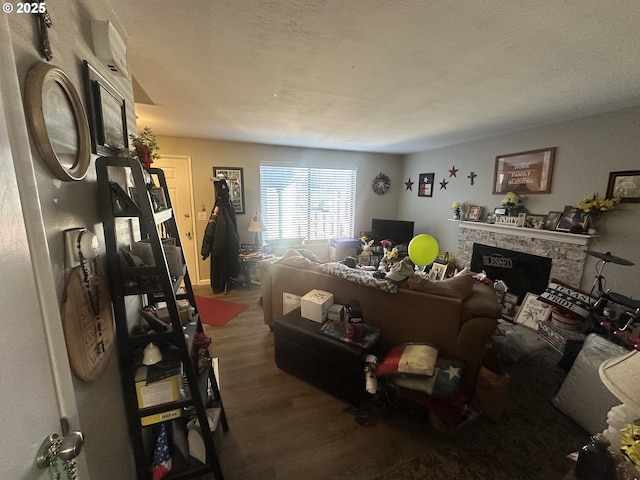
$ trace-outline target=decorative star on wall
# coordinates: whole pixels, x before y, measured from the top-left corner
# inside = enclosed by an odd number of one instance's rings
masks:
[[[443,179],[440,183],[440,190],[444,189],[446,190],[447,188],[447,184],[450,182],[447,182],[443,177]]]
[[[405,182],[406,189],[405,190],[405,191],[408,190],[412,191],[412,185],[416,182],[411,181],[410,176],[407,182]]]
[[[457,175],[456,175],[459,169],[455,168],[455,164],[452,168],[452,169],[449,170],[450,176],[449,178],[453,177],[457,177]]]
[[[470,185],[474,185],[474,180],[477,175],[473,171],[466,177],[470,179]]]

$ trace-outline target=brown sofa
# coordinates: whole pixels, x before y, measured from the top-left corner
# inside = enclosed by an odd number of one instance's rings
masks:
[[[302,296],[314,288],[334,293],[334,303],[348,304],[354,300],[360,301],[364,322],[381,327],[380,351],[384,352],[396,345],[408,342],[430,342],[437,345],[442,355],[462,360],[465,364],[463,379],[467,398],[472,398],[485,346],[494,332],[500,315],[500,310],[493,287],[476,281],[468,275],[460,275],[444,282],[431,282],[417,275],[398,284],[395,294],[317,270],[321,265],[298,256],[260,262],[257,269],[260,277],[265,324],[273,328],[275,320],[283,315],[283,293]]]

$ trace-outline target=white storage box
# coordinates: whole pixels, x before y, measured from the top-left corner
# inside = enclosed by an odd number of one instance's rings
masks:
[[[333,294],[322,290],[314,289],[304,295],[301,299],[301,316],[310,320],[321,323],[327,320],[328,312],[329,307],[334,304],[334,298]]]

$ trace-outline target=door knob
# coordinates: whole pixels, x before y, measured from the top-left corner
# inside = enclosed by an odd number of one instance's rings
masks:
[[[44,439],[36,454],[36,464],[41,469],[48,468],[55,464],[58,458],[64,462],[68,462],[76,457],[80,454],[84,441],[84,435],[78,431],[74,431],[69,433],[61,439],[57,434],[51,434]]]
[[[73,431],[66,435],[63,439],[60,445],[58,455],[61,460],[66,461],[71,460],[78,456],[82,449],[84,442],[84,436],[82,432],[78,431]]]

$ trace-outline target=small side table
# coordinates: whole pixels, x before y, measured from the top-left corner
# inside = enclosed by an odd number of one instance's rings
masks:
[[[244,282],[245,286],[248,290],[252,290],[254,282],[251,277],[251,272],[255,267],[258,261],[265,259],[271,258],[273,255],[251,254],[239,254],[240,261],[241,271],[244,278]],[[257,281],[255,284],[259,284]]]

